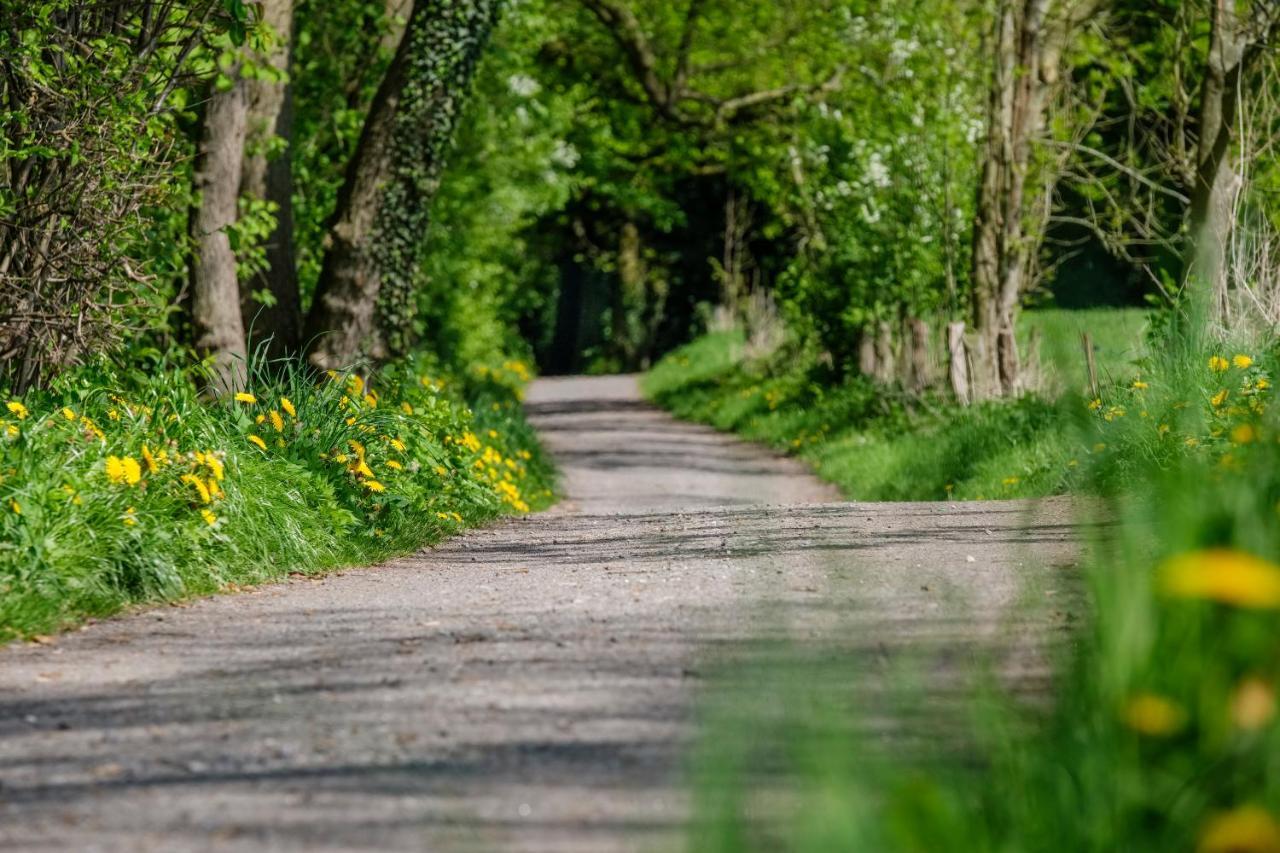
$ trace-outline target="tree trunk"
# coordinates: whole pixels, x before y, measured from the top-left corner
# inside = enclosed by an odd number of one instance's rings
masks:
[[[1185,260],[1184,279],[1212,317],[1223,318],[1226,310],[1227,276],[1226,253],[1232,225],[1234,199],[1238,184],[1231,146],[1239,95],[1240,74],[1246,57],[1246,39],[1236,15],[1234,0],[1213,0],[1211,7],[1210,43],[1200,95],[1195,179],[1190,193],[1189,226],[1190,245]]]
[[[192,264],[192,295],[191,314],[196,352],[213,358],[209,391],[220,397],[243,387],[246,376],[246,346],[240,307],[235,256],[226,230],[236,222],[238,193],[243,162],[247,107],[246,89],[237,72],[232,72],[234,82],[229,90],[213,92],[206,106],[195,168],[195,186],[199,198],[191,222],[192,237],[196,244]]]
[[[412,338],[413,282],[429,220],[429,208],[439,184],[444,156],[478,60],[499,14],[500,0],[422,0],[416,3],[400,44],[374,100],[340,195],[314,302],[305,326],[309,363],[320,369],[342,369],[364,358],[378,359],[406,348]]]
[[[1014,331],[1019,303],[1030,285],[1034,251],[1043,223],[1029,229],[1027,180],[1034,142],[1044,131],[1049,104],[1059,87],[1061,56],[1073,29],[1102,4],[1094,0],[1000,0],[994,36],[995,64],[988,101],[988,133],[982,156],[983,163],[977,198],[972,263],[972,315],[979,342],[975,350],[973,385],[976,394],[1016,394],[1022,386]],[[1053,180],[1045,182],[1045,191],[1052,188]]]
[[[266,242],[266,268],[242,283],[241,299],[243,322],[249,334],[249,349],[256,352],[263,347],[268,358],[280,358],[298,353],[301,343],[301,308],[293,240],[292,179],[292,152],[288,149],[269,156],[274,139],[282,139],[288,147],[292,144],[292,89],[287,79],[254,79],[245,81],[248,106],[246,155],[242,170],[240,195],[271,202],[277,208],[275,225]],[[293,0],[268,0],[263,5],[263,19],[278,39],[262,61],[282,76],[288,73],[292,39]],[[268,305],[254,296],[261,290],[269,294]]]

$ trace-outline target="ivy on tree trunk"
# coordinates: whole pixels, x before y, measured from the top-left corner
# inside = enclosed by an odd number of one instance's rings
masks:
[[[304,332],[310,363],[318,369],[340,369],[365,359],[377,360],[405,349],[413,338],[413,289],[428,223],[431,202],[438,188],[446,152],[478,62],[499,15],[502,0],[427,0],[417,3],[389,69],[375,97],[341,193],[313,305]]]

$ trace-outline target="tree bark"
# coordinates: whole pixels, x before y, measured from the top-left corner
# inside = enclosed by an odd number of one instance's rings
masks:
[[[243,196],[271,202],[276,208],[275,225],[266,242],[266,268],[242,283],[241,301],[243,322],[248,331],[250,351],[264,350],[269,359],[298,354],[301,343],[301,308],[293,240],[292,175],[292,152],[288,149],[269,157],[269,148],[277,137],[292,146],[292,89],[288,80],[265,80],[256,78],[245,82],[248,105],[247,128],[247,152],[242,171],[240,190]],[[293,0],[267,0],[262,6],[263,20],[278,39],[261,61],[283,76],[288,72],[292,46]],[[270,294],[270,305],[253,297],[260,290]]]
[[[1248,41],[1237,17],[1233,0],[1212,0],[1210,16],[1210,44],[1200,94],[1194,180],[1191,190],[1188,216],[1190,245],[1185,257],[1184,278],[1212,317],[1222,318],[1226,312],[1227,270],[1226,253],[1232,225],[1234,200],[1238,182],[1231,145],[1239,97],[1240,75],[1246,60]]]
[[[1061,56],[1075,27],[1102,6],[1100,0],[1000,0],[994,34],[995,63],[988,100],[988,132],[982,155],[982,171],[977,196],[972,261],[972,315],[979,344],[976,348],[973,381],[975,393],[1013,395],[1021,389],[1020,371],[1014,330],[1019,303],[1029,287],[1038,229],[1028,229],[1028,177],[1034,143],[1044,131],[1049,104],[1059,88]]]
[[[438,187],[445,154],[477,62],[500,12],[501,0],[424,0],[416,3],[400,44],[373,102],[342,190],[314,300],[304,330],[310,364],[320,369],[342,369],[364,359],[377,360],[404,349],[411,340],[413,282],[429,220],[429,207]]]
[[[234,82],[229,90],[213,92],[206,106],[195,168],[195,185],[199,199],[191,221],[191,233],[196,246],[192,262],[192,297],[191,314],[196,352],[213,358],[208,391],[217,396],[229,394],[243,387],[246,376],[246,345],[240,307],[235,254],[231,247],[227,229],[235,223],[245,141],[247,106],[245,85],[236,71],[232,71]]]

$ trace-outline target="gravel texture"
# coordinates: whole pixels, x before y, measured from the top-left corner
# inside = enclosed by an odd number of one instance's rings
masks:
[[[528,409],[564,472],[565,500],[551,512],[494,525],[389,564],[130,614],[42,643],[0,648],[0,850],[502,850],[559,851],[662,850],[679,846],[689,807],[680,777],[697,695],[715,668],[773,639],[883,657],[925,651],[940,685],[966,661],[994,650],[1001,672],[1034,690],[1044,684],[1043,639],[1060,633],[1077,533],[1066,503],[847,504],[798,464],[705,428],[679,423],[641,401],[633,377],[542,379],[530,390]]]

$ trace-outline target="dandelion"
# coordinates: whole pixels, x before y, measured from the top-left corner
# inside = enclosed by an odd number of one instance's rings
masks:
[[[1209,358],[1208,365],[1209,369],[1216,373],[1222,373],[1229,369],[1230,364],[1225,358],[1219,355],[1215,355]]]
[[[5,428],[5,433],[8,438],[17,438],[20,434],[20,430],[16,425],[8,424]]]
[[[497,431],[493,429],[488,430],[488,435],[490,439],[496,439],[500,436]]]
[[[263,425],[266,421],[266,415],[261,413],[256,416],[254,420],[256,425]]]
[[[225,471],[222,461],[211,452],[206,454],[203,463],[211,472],[217,481],[223,481]]]
[[[1007,487],[1015,485],[1020,482],[1020,478],[1016,476],[1011,476],[1003,479],[1002,484]]]
[[[1202,599],[1240,607],[1261,608],[1280,608],[1280,566],[1245,552],[1223,548],[1196,551],[1176,556],[1166,561],[1159,570],[1161,588],[1166,595],[1177,598]]]
[[[110,455],[105,462],[105,472],[109,482],[131,486],[139,482],[141,478],[141,468],[137,460],[129,456],[121,457]]]
[[[392,438],[389,443],[392,447],[399,452],[403,452],[406,450],[406,446],[404,442],[397,438]]]
[[[1201,834],[1198,849],[1199,853],[1275,853],[1280,850],[1280,826],[1266,810],[1258,806],[1248,805],[1216,814],[1206,824]]]
[[[1210,402],[1214,408],[1219,408],[1224,405],[1229,396],[1229,392],[1228,389],[1223,389],[1211,397]]]
[[[401,402],[400,407],[403,413],[410,416],[414,415],[415,411],[413,407],[410,403],[406,402]]]
[[[234,395],[234,399],[238,402],[249,404],[256,404],[257,398],[253,394],[246,392],[239,392]]]
[[[1232,362],[1236,368],[1243,369],[1249,368],[1254,363],[1252,357],[1246,354],[1237,354],[1233,357]]]
[[[364,396],[364,400],[367,405],[372,408],[376,408],[378,404],[378,397],[372,392]]]
[[[395,460],[387,460],[384,464],[390,469],[399,471],[403,469],[403,465],[399,461]]]
[[[380,493],[385,491],[385,486],[376,480],[370,479],[364,481],[363,485],[372,492]]]
[[[141,455],[149,473],[154,474],[159,470],[158,464],[148,445],[144,443],[141,448]]]
[[[1100,410],[1102,406],[1102,402],[1100,398],[1095,398],[1089,402],[1088,407],[1089,411],[1096,411]]]
[[[282,417],[279,412],[273,409],[268,413],[273,427],[277,432],[282,433],[284,430],[284,422]]]
[[[1252,443],[1257,437],[1257,431],[1251,424],[1240,424],[1233,429],[1231,433],[1231,439],[1234,443],[1242,445]]]
[[[1259,377],[1255,383],[1255,388],[1258,390],[1266,390],[1270,387],[1270,383],[1268,379],[1264,377]]]
[[[10,499],[9,505],[12,512],[16,515],[22,515],[22,507],[16,499]]]
[[[1232,720],[1239,729],[1253,731],[1263,728],[1274,718],[1276,709],[1275,691],[1271,685],[1257,677],[1250,677],[1243,680],[1237,687],[1232,696],[1230,707]]]
[[[1140,734],[1152,737],[1161,737],[1175,733],[1185,724],[1186,715],[1182,708],[1172,700],[1154,693],[1139,693],[1130,699],[1123,709],[1122,717],[1127,726]]]
[[[29,411],[25,405],[18,401],[9,401],[6,405],[8,411],[14,415],[20,420],[26,419],[29,415]]]
[[[264,451],[267,451],[267,446],[264,440],[256,434],[251,434],[247,436],[247,440]]]
[[[215,525],[218,519],[214,513],[208,509],[201,509],[200,513],[207,525],[211,526]]]
[[[208,487],[202,479],[195,475],[190,473],[182,475],[180,480],[193,486],[202,503],[207,504],[212,501],[212,496]]]
[[[136,511],[134,507],[130,506],[125,511],[122,520],[125,525],[131,527],[137,525]]]
[[[437,474],[442,477],[446,476],[448,473],[448,469],[443,466],[437,465],[434,470]]]
[[[1147,382],[1140,380],[1135,380],[1132,384],[1132,388],[1136,390],[1144,390],[1150,387]]]
[[[281,408],[292,418],[296,418],[297,417],[295,405],[286,397],[281,397],[279,403]]]
[[[76,418],[76,414],[70,407],[64,407],[61,409],[61,413],[66,420],[70,421],[74,421]]]

